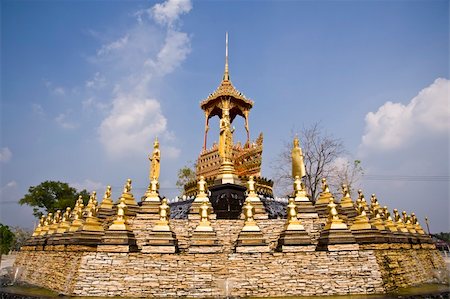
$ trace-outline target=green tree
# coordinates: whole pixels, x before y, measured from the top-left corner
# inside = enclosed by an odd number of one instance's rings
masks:
[[[435,236],[435,237],[444,241],[449,242],[450,242],[450,233],[448,232],[441,232],[433,235]]]
[[[12,248],[14,240],[14,235],[9,228],[9,227],[0,223],[0,250],[0,264],[2,255],[7,254],[9,253]]]
[[[196,175],[195,170],[196,166],[191,163],[188,163],[192,165],[191,166],[187,166],[187,165],[181,168],[178,172],[176,185],[183,194],[183,188],[185,184],[196,179]]]
[[[57,209],[63,210],[67,207],[74,207],[76,201],[81,194],[84,202],[86,204],[89,198],[89,194],[85,189],[79,192],[74,188],[65,183],[57,181],[46,181],[36,186],[32,186],[28,189],[28,193],[24,195],[24,197],[19,200],[19,204],[23,205],[25,204],[33,207],[33,215],[39,219],[42,215],[50,212],[54,213]]]

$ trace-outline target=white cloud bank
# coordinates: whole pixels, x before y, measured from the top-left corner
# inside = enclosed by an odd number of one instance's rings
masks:
[[[450,127],[450,117],[449,98],[450,82],[448,79],[438,78],[429,86],[420,91],[407,105],[397,103],[387,102],[375,112],[369,112],[365,117],[366,126],[360,149],[364,152],[368,150],[381,150],[386,151],[397,150],[407,146],[418,139],[426,136],[430,134],[438,134],[448,132]]]
[[[153,20],[163,25],[167,25],[163,30],[154,28],[147,19],[143,20],[143,12],[137,12],[138,22],[118,39],[100,47],[97,53],[97,61],[117,76],[111,81],[115,82],[112,93],[111,107],[98,128],[99,138],[109,156],[114,157],[126,156],[138,152],[149,152],[153,139],[157,136],[164,138],[173,135],[168,129],[168,122],[162,111],[159,100],[151,96],[150,84],[153,78],[160,78],[174,71],[186,58],[190,51],[190,38],[186,33],[175,30],[173,24],[178,20],[180,15],[189,12],[192,7],[191,1],[169,0],[161,4],[157,4],[147,10],[147,17],[153,17]],[[170,157],[177,157],[180,151],[169,145]],[[119,65],[116,58],[120,58],[123,64]],[[98,76],[104,82],[108,80],[103,77]],[[85,107],[89,106],[91,102],[86,102]]]
[[[0,149],[0,162],[5,162],[5,163],[10,161],[12,157],[12,153],[8,147],[4,147]]]
[[[153,17],[159,24],[171,26],[178,20],[181,15],[189,12],[192,8],[192,4],[190,0],[170,0],[163,3],[155,5],[147,12],[153,16]]]
[[[362,188],[366,194],[376,193],[381,204],[415,213],[423,223],[423,217],[428,216],[431,221],[432,231],[436,232],[448,227],[449,215],[449,191],[448,186],[449,166],[449,137],[450,125],[449,96],[450,80],[442,78],[438,78],[431,84],[423,89],[406,104],[387,102],[376,111],[366,114],[365,132],[359,148],[359,154],[366,175],[362,179]]]

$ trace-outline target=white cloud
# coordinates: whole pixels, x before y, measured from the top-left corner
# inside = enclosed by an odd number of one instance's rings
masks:
[[[98,196],[103,193],[103,192],[106,188],[106,187],[103,183],[94,181],[95,180],[88,179],[86,179],[82,182],[75,182],[70,184],[70,186],[72,186],[79,191],[83,190],[84,189],[88,191],[89,192],[96,191]]]
[[[17,182],[15,181],[11,181],[7,183],[5,187],[8,188],[16,188],[17,186]]]
[[[163,3],[154,5],[149,12],[158,23],[164,25],[173,26],[174,22],[178,20],[181,15],[187,13],[192,9],[192,5],[191,1],[187,0],[169,0]]]
[[[87,80],[85,84],[86,88],[94,89],[98,89],[103,88],[106,84],[106,80],[104,76],[99,73],[101,72],[96,72],[91,80]]]
[[[158,28],[151,24],[148,19],[143,20],[143,11],[137,12],[138,19],[137,23],[122,34],[121,38],[102,46],[97,52],[96,63],[105,69],[101,73],[106,75],[112,91],[110,108],[98,129],[100,141],[109,155],[115,157],[123,156],[138,152],[147,152],[154,137],[159,136],[169,143],[174,141],[173,133],[168,131],[167,120],[162,111],[159,100],[152,96],[151,83],[155,77],[161,78],[175,70],[186,58],[190,51],[190,39],[188,34],[173,29],[172,23],[176,21],[181,14],[189,12],[192,6],[190,1],[175,1],[169,0],[161,4],[157,4],[145,11],[159,23],[168,25],[165,29]],[[168,143],[169,153],[167,157],[175,157],[179,156],[179,150]],[[91,97],[83,103],[83,107],[90,107],[96,104],[95,98]],[[168,135],[172,138],[163,138]]]
[[[12,157],[12,153],[8,147],[4,147],[0,149],[0,162],[5,162],[5,163],[10,161]]]
[[[61,113],[55,118],[55,122],[61,127],[65,129],[76,129],[78,126],[78,124],[71,122],[67,120],[67,116],[65,113]]]
[[[110,43],[102,46],[97,52],[97,55],[100,56],[108,54],[112,51],[113,51],[124,48],[128,43],[129,37],[129,35],[127,34],[121,38]]]
[[[99,129],[100,139],[108,153],[112,156],[119,156],[148,150],[149,145],[156,136],[161,135],[167,130],[167,121],[161,111],[160,105],[158,101],[153,99],[139,99],[132,96],[122,94],[117,96],[114,100],[112,110],[108,117],[104,119]]]
[[[412,142],[419,138],[424,137],[430,134],[437,134],[449,131],[450,125],[450,110],[448,100],[450,85],[449,79],[438,78],[429,86],[420,91],[407,105],[397,103],[387,102],[383,105],[375,112],[369,112],[366,116],[366,127],[360,148],[362,152],[369,150],[395,150],[407,146]]]
[[[157,56],[156,60],[150,59],[145,62],[146,65],[149,66],[155,70],[155,72],[159,72],[159,75],[164,75],[170,73],[184,61],[187,56],[190,52],[190,39],[186,33],[169,30],[164,44]]]

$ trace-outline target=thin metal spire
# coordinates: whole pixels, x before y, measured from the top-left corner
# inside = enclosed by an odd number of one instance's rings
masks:
[[[229,75],[228,58],[228,32],[226,32],[226,46],[225,57],[225,70],[223,78],[224,81],[229,81]]]

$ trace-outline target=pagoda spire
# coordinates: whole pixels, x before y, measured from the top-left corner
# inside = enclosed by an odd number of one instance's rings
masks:
[[[223,81],[229,81],[229,74],[228,57],[228,32],[226,32],[226,40],[225,63],[225,69],[223,79]]]

